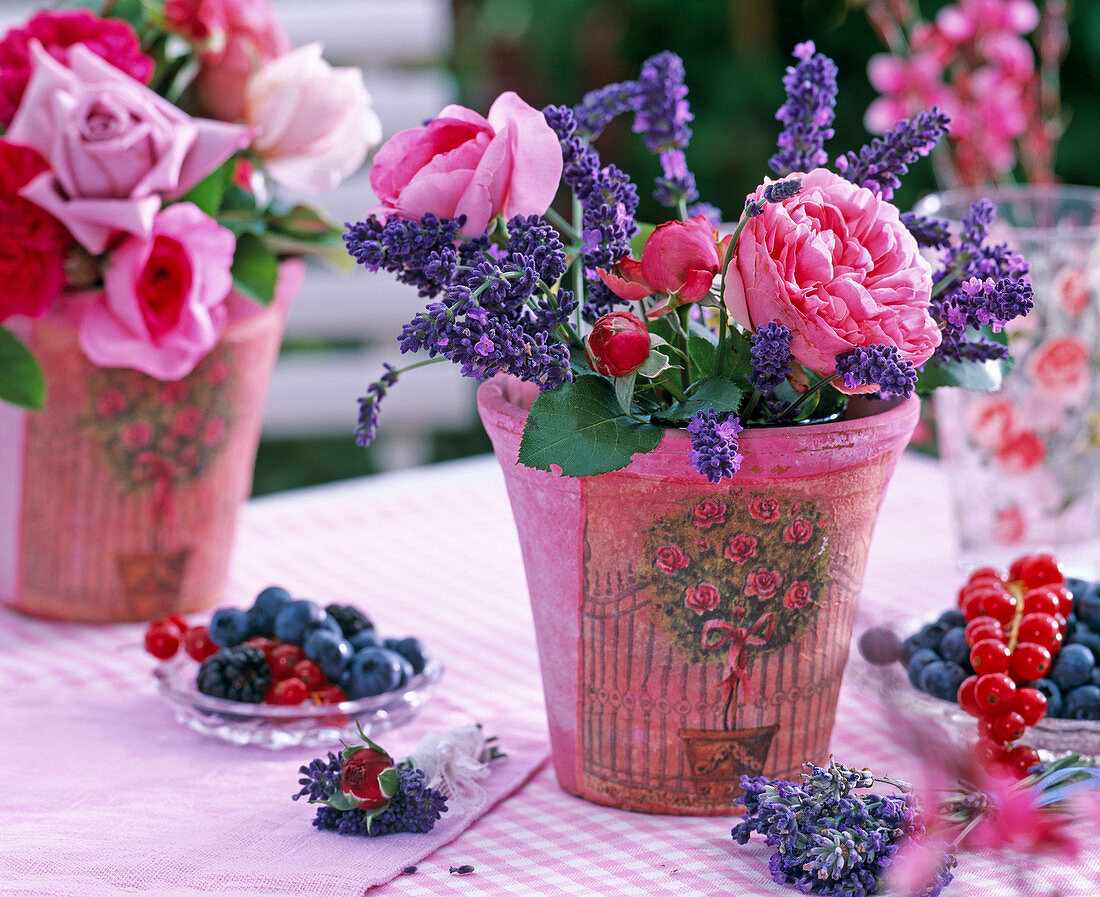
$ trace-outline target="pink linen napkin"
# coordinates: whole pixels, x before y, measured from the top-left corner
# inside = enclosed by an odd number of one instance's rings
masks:
[[[326,749],[269,750],[235,746],[197,735],[177,724],[165,704],[154,695],[86,689],[44,695],[27,690],[8,696],[0,745],[0,766],[7,779],[0,802],[5,837],[0,838],[0,877],[5,894],[62,897],[149,893],[164,897],[204,894],[322,897],[359,894],[394,877],[452,841],[482,815],[521,786],[544,762],[549,754],[545,733],[515,722],[482,720],[507,754],[481,783],[488,795],[484,807],[461,816],[444,815],[430,834],[365,838],[319,831],[310,825],[316,808],[290,796],[298,790],[299,766],[327,753]],[[395,757],[406,756],[426,732],[441,731],[471,720],[454,718],[444,704],[435,715],[430,704],[412,725],[376,736]],[[451,865],[467,862],[456,855]]]

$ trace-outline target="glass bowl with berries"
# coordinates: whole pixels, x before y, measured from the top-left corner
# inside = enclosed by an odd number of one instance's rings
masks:
[[[1018,557],[1006,571],[985,567],[973,571],[959,590],[956,606],[943,612],[935,621],[912,625],[904,640],[885,627],[868,628],[858,641],[861,654],[869,663],[856,675],[904,698],[905,708],[926,718],[943,720],[956,732],[977,743],[978,756],[988,765],[1022,776],[1038,761],[1072,753],[1100,759],[1100,583],[1065,577],[1056,559],[1047,553]]]
[[[277,748],[333,744],[362,732],[376,733],[408,721],[429,697],[442,674],[442,666],[415,637],[380,639],[370,618],[356,607],[334,604],[324,607],[310,600],[295,599],[282,587],[272,586],[261,591],[249,609],[225,608],[215,611],[208,625],[190,626],[178,615],[151,623],[144,634],[145,650],[162,662],[153,673],[159,689],[171,704],[177,721],[199,733],[235,743]]]

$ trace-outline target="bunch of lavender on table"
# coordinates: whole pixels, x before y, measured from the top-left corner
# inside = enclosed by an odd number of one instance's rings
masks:
[[[991,205],[977,203],[958,234],[943,222],[902,213],[890,202],[902,176],[948,132],[948,116],[934,108],[895,125],[859,151],[828,156],[837,90],[835,64],[808,42],[798,46],[783,81],[788,97],[776,115],[783,127],[770,163],[774,174],[749,195],[729,234],[720,235],[718,211],[700,200],[685,154],[692,134],[683,63],[670,52],[647,59],[638,78],[591,92],[575,107],[549,106],[539,113],[511,92],[498,97],[486,117],[454,105],[426,125],[399,133],[378,151],[370,177],[380,204],[344,235],[349,251],[365,268],[390,272],[429,300],[398,337],[402,353],[423,356],[402,368],[389,365],[360,401],[359,444],[374,440],[384,398],[407,370],[448,360],[479,381],[503,372],[539,386],[525,429],[518,460],[526,466],[582,477],[619,469],[656,447],[666,427],[686,427],[693,438],[692,467],[712,483],[738,475],[738,436],[744,427],[789,426],[837,418],[852,394],[897,400],[947,384],[994,390],[1010,363],[1002,327],[1033,304],[1025,262],[1006,245],[990,243]],[[658,159],[654,196],[675,214],[657,227],[635,220],[639,191],[622,170],[603,161],[593,143],[613,118],[632,115],[633,129]],[[571,195],[571,214],[563,217],[550,206],[561,186]]]

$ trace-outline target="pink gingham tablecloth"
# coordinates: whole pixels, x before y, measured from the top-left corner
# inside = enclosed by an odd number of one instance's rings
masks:
[[[532,628],[519,551],[499,470],[485,458],[253,500],[244,511],[226,603],[246,604],[266,584],[281,583],[298,596],[363,606],[386,635],[418,634],[441,658],[447,670],[437,694],[414,722],[381,738],[396,755],[411,749],[422,734],[478,719],[514,749],[513,767],[493,772],[494,809],[437,840],[387,846],[371,839],[343,838],[310,828],[311,808],[292,800],[298,765],[320,752],[308,749],[278,752],[239,748],[202,738],[177,725],[151,686],[151,661],[139,648],[141,626],[88,627],[46,623],[0,611],[0,767],[6,775],[0,802],[0,893],[18,896],[145,894],[185,897],[198,894],[417,897],[454,893],[488,895],[790,895],[798,892],[770,881],[764,844],[733,845],[727,819],[644,816],[596,806],[562,793],[544,759],[547,742]],[[861,619],[939,614],[959,585],[944,478],[935,463],[906,455],[891,485],[870,554]],[[1021,873],[996,853],[964,854],[950,896],[1094,897],[1100,893],[1100,846],[1093,841],[1073,865],[1054,860]],[[847,681],[831,746],[838,759],[904,777],[913,760],[887,735],[892,719]],[[401,856],[417,863],[417,872],[388,879]],[[470,875],[452,875],[449,868],[474,865]]]

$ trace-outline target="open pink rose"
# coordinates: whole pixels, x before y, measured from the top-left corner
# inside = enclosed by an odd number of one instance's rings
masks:
[[[720,594],[717,588],[712,584],[703,582],[696,587],[690,587],[685,590],[684,605],[698,615],[714,610],[720,602]]]
[[[292,45],[277,17],[270,0],[165,0],[165,16],[168,27],[197,45],[202,66],[196,79],[196,90],[202,111],[223,121],[240,121],[243,114],[245,89],[248,79],[265,63],[291,51]]]
[[[225,328],[228,313],[224,304],[233,282],[230,272],[235,246],[235,236],[188,202],[170,206],[156,216],[149,238],[129,237],[112,252],[105,271],[105,289],[84,309],[79,328],[80,345],[89,359],[98,366],[134,368],[162,380],[175,380],[187,375],[214,346]]]
[[[1049,337],[1034,352],[1029,359],[1028,368],[1039,390],[1062,405],[1079,403],[1087,396],[1089,389],[1089,346],[1081,339],[1072,335]]]
[[[244,121],[257,131],[252,147],[264,161],[267,173],[277,182],[291,189],[317,194],[334,188],[362,164],[367,154],[381,140],[381,124],[373,108],[360,71],[356,68],[334,68],[322,59],[320,44],[311,44],[288,53],[266,64],[249,80],[245,90]]]
[[[940,333],[929,312],[932,283],[931,269],[892,203],[820,167],[802,176],[802,192],[781,203],[766,203],[763,213],[747,220],[725,279],[724,302],[738,323],[752,330],[774,320],[792,330],[791,351],[796,361],[820,375],[835,373],[837,356],[854,348],[873,345],[896,346],[903,358],[918,366],[929,359],[940,341]],[[847,392],[875,391],[875,386],[838,389]],[[754,198],[762,200],[762,187]]]
[[[656,551],[655,564],[660,571],[670,574],[689,565],[689,560],[678,545],[664,545]]]
[[[36,148],[52,167],[31,181],[20,193],[62,221],[76,240],[93,254],[100,254],[119,231],[147,238],[163,199],[176,199],[249,142],[245,127],[192,118],[79,44],[70,49],[70,69],[53,59],[36,44],[32,46],[35,68],[6,139]]]
[[[513,92],[505,92],[492,104],[487,119],[463,106],[451,105],[425,126],[404,130],[391,137],[376,153],[369,181],[381,203],[372,213],[417,219],[429,212],[446,219],[466,215],[464,235],[480,236],[495,216],[538,215],[547,210],[557,190],[563,166],[561,145],[540,111],[531,107]]]

